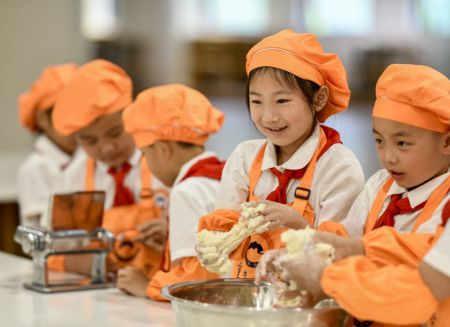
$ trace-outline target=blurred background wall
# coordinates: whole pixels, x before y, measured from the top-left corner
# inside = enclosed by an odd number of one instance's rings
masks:
[[[340,131],[345,144],[353,150],[361,161],[367,177],[379,168],[372,143],[370,112],[374,97],[374,85],[380,73],[391,62],[430,65],[450,76],[450,2],[446,0],[85,0],[43,0],[37,1],[15,0],[1,0],[0,5],[0,38],[1,42],[0,79],[0,171],[8,171],[8,176],[0,176],[0,187],[14,178],[17,164],[31,149],[33,136],[20,127],[17,117],[17,99],[20,93],[28,89],[46,65],[70,62],[81,64],[96,57],[102,57],[120,64],[133,77],[136,92],[158,84],[180,82],[199,88],[209,96],[214,104],[227,114],[225,128],[210,140],[208,147],[225,159],[238,143],[249,138],[259,137],[249,118],[244,99],[245,83],[244,63],[247,50],[262,37],[285,28],[291,28],[300,32],[314,32],[319,38],[326,51],[338,53],[346,66],[353,98],[348,111],[330,119],[329,124]]]

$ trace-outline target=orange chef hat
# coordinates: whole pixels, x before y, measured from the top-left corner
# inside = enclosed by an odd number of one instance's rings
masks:
[[[450,130],[450,81],[446,76],[429,67],[420,65],[393,64],[387,67],[379,79],[376,86],[376,99],[373,111],[373,117],[383,118],[392,120],[417,127],[438,132],[446,132]]]
[[[350,97],[350,91],[347,84],[346,72],[342,63],[336,54],[330,53],[325,53],[316,37],[312,34],[304,33],[296,33],[291,30],[283,30],[283,31],[265,38],[251,48],[247,55],[246,70],[248,75],[253,69],[266,66],[277,68],[291,73],[303,79],[312,81],[321,86],[326,85],[329,90],[329,97],[328,102],[324,108],[318,113],[318,118],[320,122],[324,122],[328,117],[339,112],[346,110]]]
[[[54,105],[58,96],[64,87],[74,75],[77,68],[75,64],[70,63],[68,64],[57,65],[47,67],[41,74],[38,80],[34,82],[31,89],[27,92],[20,95],[19,100],[19,118],[22,125],[32,131],[36,131],[35,120],[35,113],[38,111],[45,111],[51,109]]]
[[[150,88],[140,93],[135,101],[124,111],[123,118],[126,131],[133,135],[135,142],[138,147],[142,147],[150,145],[159,140],[167,140],[178,141],[201,145],[205,143],[209,135],[219,130],[223,123],[224,118],[224,114],[212,106],[208,99],[201,93],[189,87],[179,84],[166,85]]]
[[[68,135],[88,126],[98,118],[121,110],[131,103],[132,99],[132,81],[125,71],[118,66],[105,60],[98,59],[81,66],[72,79],[67,85],[59,97],[56,103],[52,117],[55,129],[62,134]]]

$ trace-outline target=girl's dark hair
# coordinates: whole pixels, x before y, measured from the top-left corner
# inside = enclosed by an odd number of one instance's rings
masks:
[[[311,81],[300,78],[293,74],[289,72],[277,68],[264,66],[254,69],[251,71],[247,80],[246,94],[246,98],[247,108],[250,108],[249,98],[250,84],[253,79],[257,75],[268,73],[272,74],[276,78],[278,82],[282,83],[286,83],[290,87],[298,91],[305,97],[311,108],[314,102],[314,96],[316,92],[320,89],[319,85]]]

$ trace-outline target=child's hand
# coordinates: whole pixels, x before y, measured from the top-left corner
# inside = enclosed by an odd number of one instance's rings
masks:
[[[307,253],[289,260],[281,260],[277,261],[278,270],[281,274],[281,280],[288,282],[295,282],[298,288],[298,289],[309,292],[312,296],[311,300],[313,305],[326,297],[326,296],[321,287],[320,283],[324,270],[327,265],[322,256],[316,253]]]
[[[163,218],[154,219],[142,224],[138,226],[139,235],[135,236],[131,241],[138,241],[143,243],[147,246],[153,249],[158,252],[162,252],[164,250],[165,242],[167,237],[168,231],[167,219],[163,217]]]
[[[118,271],[117,287],[121,290],[129,294],[140,297],[146,297],[146,292],[147,286],[150,280],[148,278],[142,271],[136,268],[131,267],[127,267],[123,268]]]
[[[255,279],[256,284],[260,284],[261,281],[266,280],[268,281],[276,287],[280,282],[280,278],[281,272],[278,265],[276,264],[280,257],[286,253],[286,248],[277,249],[266,252],[261,258],[257,266],[256,272]]]
[[[304,228],[308,226],[308,222],[294,209],[288,205],[266,200],[264,200],[259,203],[264,203],[266,206],[264,210],[263,209],[264,220],[270,222],[269,229],[287,228],[296,229],[300,229]]]
[[[332,233],[316,231],[313,236],[313,239],[315,243],[321,242],[331,244],[335,249],[334,260],[340,260],[353,255],[364,255],[365,253],[363,242],[359,239],[352,239],[343,237]]]

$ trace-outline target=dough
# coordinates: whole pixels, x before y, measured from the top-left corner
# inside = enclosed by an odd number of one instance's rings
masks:
[[[253,202],[246,202],[241,205],[241,215],[238,221],[229,232],[224,232],[203,230],[197,234],[197,243],[196,248],[202,265],[208,270],[221,275],[225,275],[230,272],[232,265],[228,255],[235,249],[248,237],[254,234],[265,232],[268,228],[270,222],[265,222],[262,213],[266,205],[261,203],[257,204]]]

